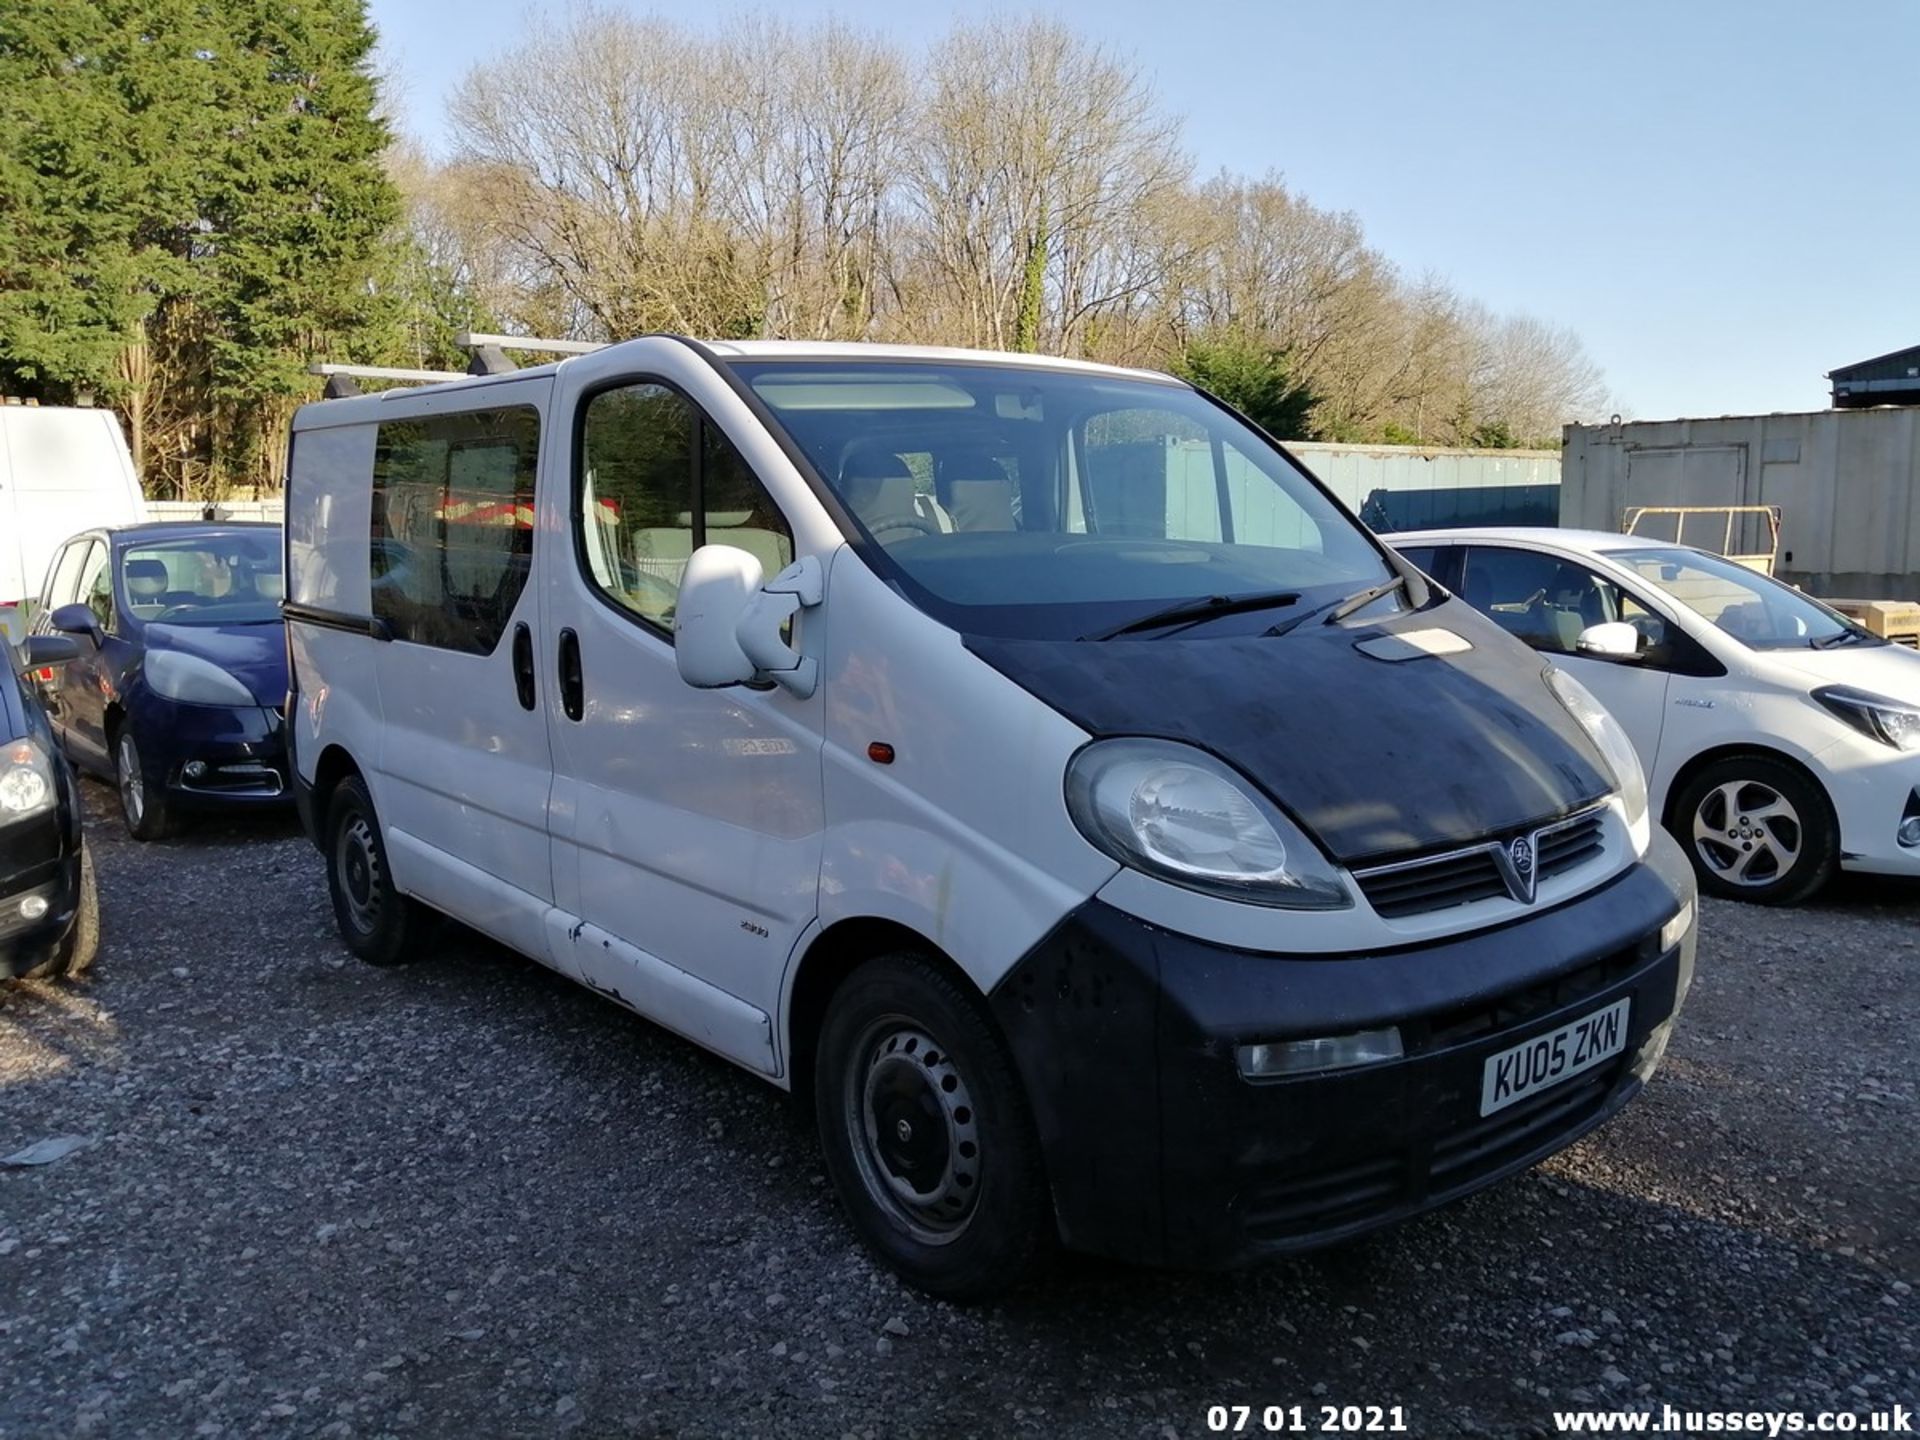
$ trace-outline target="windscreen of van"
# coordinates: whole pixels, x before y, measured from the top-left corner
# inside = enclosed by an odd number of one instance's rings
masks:
[[[961,632],[1060,639],[1098,632],[1188,600],[1267,594],[1294,595],[1303,611],[1393,577],[1375,543],[1307,474],[1252,429],[1183,385],[1084,372],[924,361],[872,362],[734,361],[732,365],[856,520],[871,553],[915,602]]]

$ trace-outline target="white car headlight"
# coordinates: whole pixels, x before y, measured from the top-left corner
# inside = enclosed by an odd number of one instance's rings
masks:
[[[1920,750],[1920,707],[1868,692],[1844,686],[1829,686],[1812,691],[1813,697],[1834,714],[1870,737],[1902,751]]]
[[[19,739],[0,746],[0,826],[22,821],[52,808],[56,802],[55,776],[50,758],[38,743],[30,739]]]
[[[1648,810],[1648,793],[1644,772],[1630,739],[1618,721],[1607,711],[1586,687],[1562,669],[1549,665],[1544,672],[1549,687],[1601,752],[1616,782],[1629,827],[1634,831],[1637,843],[1643,850],[1646,837],[1642,837]]]
[[[1123,738],[1093,742],[1077,753],[1067,768],[1066,797],[1070,814],[1088,841],[1122,864],[1187,888],[1242,902],[1292,909],[1326,910],[1350,907],[1352,900],[1339,875],[1297,825],[1228,766],[1203,751],[1167,740]]]
[[[147,684],[157,695],[180,702],[213,705],[258,705],[250,691],[234,676],[212,663],[199,657],[173,650],[150,650],[144,658],[144,671]]]

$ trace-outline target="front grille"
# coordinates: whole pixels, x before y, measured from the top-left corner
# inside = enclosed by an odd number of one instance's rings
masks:
[[[1620,1082],[1627,1056],[1592,1073],[1520,1102],[1489,1117],[1469,1119],[1428,1146],[1389,1150],[1331,1169],[1273,1178],[1252,1186],[1244,1194],[1244,1225],[1249,1241],[1283,1249],[1379,1220],[1423,1203],[1441,1203],[1589,1125],[1604,1108]]]
[[[1530,901],[1533,893],[1514,872],[1508,848],[1516,839],[1527,838],[1533,846],[1534,882],[1561,875],[1600,855],[1604,848],[1604,807],[1596,807],[1564,820],[1503,838],[1434,855],[1358,870],[1354,877],[1370,904],[1383,918],[1404,918],[1495,898]]]
[[[1620,1067],[1617,1062],[1601,1067],[1593,1076],[1558,1086],[1465,1126],[1434,1144],[1429,1170],[1431,1194],[1440,1195],[1540,1148],[1554,1136],[1579,1127],[1601,1108],[1617,1080]]]
[[[1554,828],[1540,831],[1537,861],[1539,875],[1542,879],[1567,872],[1597,855],[1603,849],[1603,811],[1594,810]]]
[[[1401,1026],[1410,1054],[1442,1049],[1526,1025],[1533,1020],[1609,988],[1626,978],[1642,963],[1638,947],[1626,947],[1545,982],[1480,1003],[1431,1014]]]

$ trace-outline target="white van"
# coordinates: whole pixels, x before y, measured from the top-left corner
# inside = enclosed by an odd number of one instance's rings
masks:
[[[646,337],[542,368],[304,406],[294,421],[287,517],[294,779],[348,948],[374,964],[411,958],[424,906],[473,926],[814,1103],[828,1169],[863,1238],[913,1284],[958,1297],[1009,1284],[1047,1242],[1150,1262],[1209,1266],[1328,1243],[1427,1209],[1535,1162],[1617,1112],[1657,1067],[1692,973],[1694,892],[1685,858],[1648,824],[1643,777],[1627,737],[1585,691],[1376,542],[1300,466],[1237,415],[1168,376],[1031,357],[886,347]]]
[[[90,528],[139,523],[146,519],[145,503],[117,416],[108,409],[0,405],[0,631],[17,643],[26,636],[29,604],[40,594],[50,558],[68,536]]]

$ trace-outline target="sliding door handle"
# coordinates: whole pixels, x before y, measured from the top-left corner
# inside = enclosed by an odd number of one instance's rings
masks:
[[[578,637],[574,630],[568,628],[560,631],[557,648],[558,674],[563,711],[569,720],[580,721],[584,713],[584,688],[580,647]]]
[[[525,622],[515,625],[512,648],[512,665],[518,702],[524,710],[532,711],[536,704],[536,679],[530,628]]]

